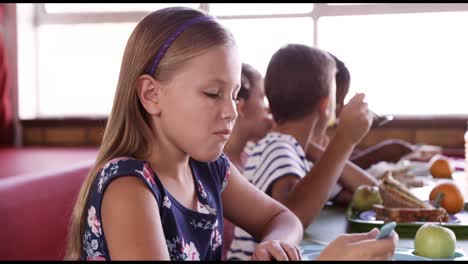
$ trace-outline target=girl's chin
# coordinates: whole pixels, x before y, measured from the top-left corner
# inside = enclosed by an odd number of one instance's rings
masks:
[[[191,155],[192,158],[198,161],[203,162],[212,162],[218,159],[222,152],[223,148],[221,148],[214,151],[212,151],[208,153],[198,153],[194,155]]]

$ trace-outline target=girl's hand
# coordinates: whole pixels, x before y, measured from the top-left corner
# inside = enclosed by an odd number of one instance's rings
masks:
[[[398,241],[398,234],[393,230],[389,238],[378,240],[375,239],[379,232],[378,228],[375,228],[367,233],[343,234],[329,244],[321,253],[317,259],[318,260],[389,260],[393,257]]]
[[[262,242],[255,247],[252,257],[252,260],[262,260],[266,261],[273,260],[302,260],[300,251],[298,247],[279,240],[272,240],[270,241]]]

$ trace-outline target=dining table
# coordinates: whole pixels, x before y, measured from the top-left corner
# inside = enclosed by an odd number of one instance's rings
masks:
[[[353,233],[349,231],[349,219],[347,218],[348,206],[338,205],[328,202],[323,208],[315,219],[304,231],[304,235],[301,244],[302,248],[322,246],[322,248],[342,234]],[[465,171],[455,171],[452,175],[453,180],[464,195],[465,203],[468,202],[468,173]],[[447,179],[431,179],[428,184],[421,187],[413,188],[410,189],[411,192],[421,199],[428,197],[433,187],[440,181],[447,181]],[[456,245],[456,252],[460,252],[464,258],[463,260],[468,259],[468,238],[457,238]],[[414,249],[414,237],[401,236],[396,249]]]

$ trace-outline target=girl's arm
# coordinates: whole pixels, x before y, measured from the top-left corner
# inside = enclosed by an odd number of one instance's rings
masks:
[[[170,260],[170,258],[166,244],[157,203],[151,192],[139,178],[131,177],[121,177],[111,182],[104,193],[101,209],[102,224],[104,228],[109,253],[112,260]]]
[[[294,246],[299,244],[302,239],[303,233],[303,229],[301,223],[297,217],[284,206],[261,191],[245,179],[235,167],[231,163],[230,170],[230,175],[227,186],[222,195],[224,212],[224,216],[229,220],[252,235],[260,244],[254,252],[254,258],[268,260],[272,257],[279,260],[284,259],[288,259],[292,260],[300,258],[300,254]]]

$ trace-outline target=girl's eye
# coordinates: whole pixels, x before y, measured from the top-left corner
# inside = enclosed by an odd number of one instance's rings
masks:
[[[219,97],[219,93],[214,93],[204,92],[205,95],[211,98],[218,98]]]

